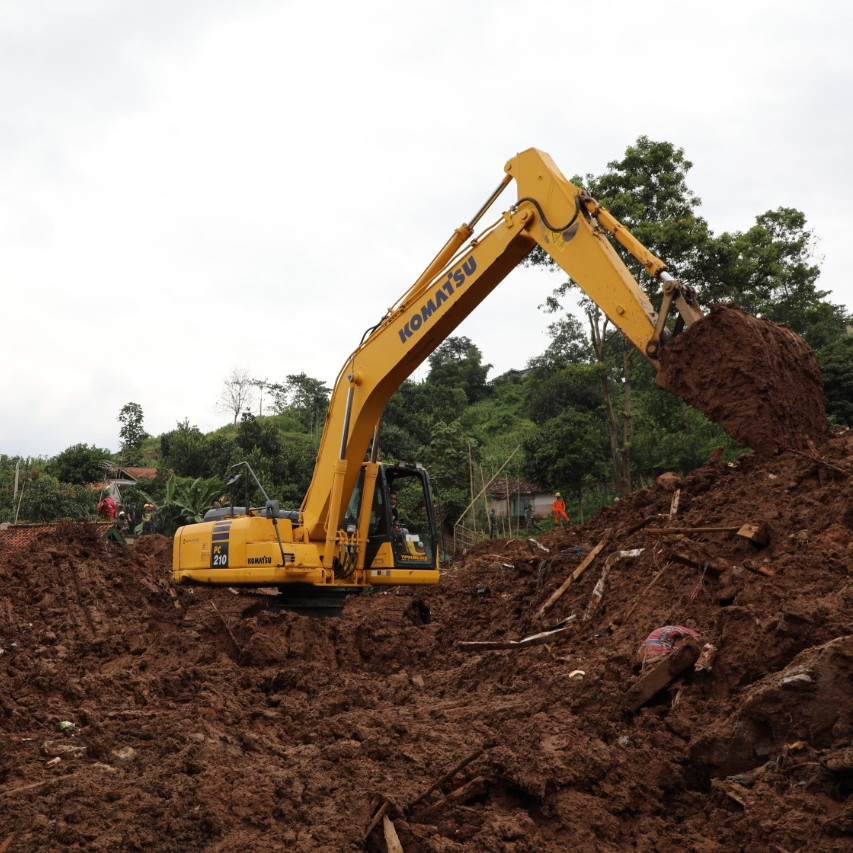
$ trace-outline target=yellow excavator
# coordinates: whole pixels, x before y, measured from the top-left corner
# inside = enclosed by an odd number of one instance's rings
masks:
[[[575,281],[653,366],[670,333],[665,326],[671,310],[676,314],[674,334],[703,317],[693,291],[668,274],[667,267],[589,195],[566,179],[546,153],[529,148],[506,163],[504,179],[469,223],[459,226],[425,271],[365,336],[343,365],[334,386],[310,486],[299,510],[283,510],[265,495],[265,505],[251,508],[248,489],[243,504],[210,510],[203,522],[185,526],[176,531],[173,547],[174,582],[277,588],[284,598],[316,600],[341,596],[369,586],[438,583],[439,559],[434,502],[427,473],[420,467],[384,464],[378,460],[378,427],[384,407],[395,390],[535,247],[539,246]],[[661,311],[655,309],[609,240],[616,240],[662,285]],[[519,196],[493,223],[476,235],[474,229],[513,179]],[[239,475],[249,484],[254,474],[247,464]]]

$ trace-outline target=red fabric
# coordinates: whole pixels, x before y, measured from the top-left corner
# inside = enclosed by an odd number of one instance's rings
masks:
[[[662,659],[681,646],[685,637],[692,637],[696,638],[700,636],[695,630],[682,626],[667,625],[657,629],[649,634],[638,651],[638,661],[644,665],[655,663]]]
[[[117,511],[116,501],[111,497],[106,497],[100,501],[97,507],[97,513],[106,518],[115,518]]]

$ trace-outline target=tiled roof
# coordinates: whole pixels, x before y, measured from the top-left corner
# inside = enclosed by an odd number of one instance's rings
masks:
[[[525,479],[520,477],[511,477],[505,478],[500,476],[488,487],[488,492],[489,496],[497,498],[505,498],[507,493],[507,486],[508,484],[510,494],[517,494],[528,495],[543,494],[548,492],[540,486]]]
[[[157,475],[157,468],[131,467],[121,467],[116,470],[116,474],[125,473],[135,480],[146,479],[155,479]]]

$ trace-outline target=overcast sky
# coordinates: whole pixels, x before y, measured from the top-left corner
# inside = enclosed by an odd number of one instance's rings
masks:
[[[695,165],[687,179],[713,232],[748,229],[760,213],[785,205],[802,210],[819,240],[822,286],[837,304],[853,307],[850,240],[853,229],[853,175],[849,164],[853,123],[853,4],[839,0],[744,0],[720,3],[475,0],[326,0],[0,0],[0,280],[3,290],[4,368],[0,374],[0,453],[49,457],[78,442],[118,450],[119,409],[130,400],[142,406],[146,431],[159,435],[185,419],[207,432],[230,419],[214,410],[226,376],[235,367],[272,382],[301,371],[331,384],[345,358],[370,327],[417,277],[458,224],[469,220],[500,181],[506,159],[531,146],[549,152],[565,175],[600,173],[641,135],[676,144]],[[537,308],[560,279],[551,272],[516,270],[458,330],[478,344],[495,377],[545,349],[549,318]]]

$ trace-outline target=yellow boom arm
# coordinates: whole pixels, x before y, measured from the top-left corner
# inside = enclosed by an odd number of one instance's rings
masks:
[[[301,507],[303,534],[312,541],[325,541],[323,564],[331,566],[339,524],[376,426],[389,397],[515,267],[538,245],[559,264],[649,361],[655,365],[669,305],[674,301],[686,326],[703,316],[691,292],[666,273],[666,267],[593,199],[566,179],[546,153],[530,148],[506,163],[504,181],[469,224],[461,225],[425,271],[350,356],[335,382],[312,481]],[[664,302],[659,316],[607,238],[608,232],[663,284]],[[496,223],[472,240],[475,225],[513,178],[518,186],[518,199]]]

